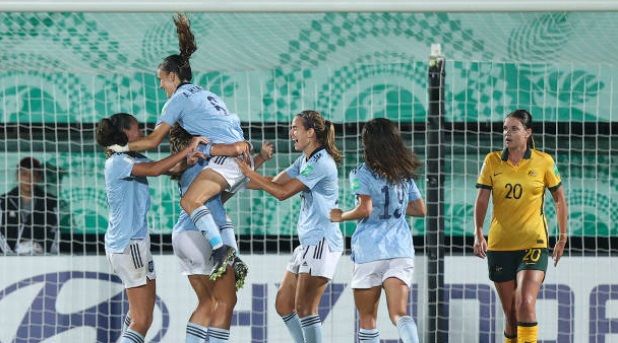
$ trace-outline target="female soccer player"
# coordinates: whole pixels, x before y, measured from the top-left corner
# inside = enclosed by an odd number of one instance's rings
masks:
[[[390,320],[398,329],[400,337],[404,343],[419,342],[415,320],[407,314],[409,289],[412,279],[414,264],[414,250],[411,231],[404,215],[423,217],[426,212],[424,202],[413,179],[420,164],[415,154],[404,145],[399,132],[390,120],[379,118],[367,122],[362,131],[362,138],[365,162],[350,173],[351,187],[357,198],[356,208],[345,212],[340,209],[332,209],[331,220],[337,222],[352,220],[360,220],[352,237],[352,258],[355,264],[351,286],[354,291],[355,303],[360,315],[360,329],[358,335],[360,342],[380,342],[376,325],[378,305],[382,288],[385,290]]]
[[[505,317],[505,343],[524,342],[537,342],[538,329],[535,306],[538,293],[545,276],[548,260],[548,232],[543,210],[543,200],[546,188],[550,190],[556,206],[558,223],[560,234],[553,251],[554,266],[561,259],[567,239],[567,206],[559,173],[555,163],[551,156],[535,149],[531,130],[532,117],[527,110],[516,110],[505,117],[503,129],[505,150],[488,153],[486,157],[477,182],[478,193],[475,205],[475,231],[474,254],[482,258],[488,257],[489,277],[494,283],[501,301]],[[483,237],[483,225],[490,196],[494,206],[488,241]]]
[[[298,223],[298,233],[301,244],[295,250],[277,294],[276,303],[277,312],[281,315],[292,336],[296,342],[322,342],[321,323],[318,313],[318,306],[322,295],[329,280],[333,277],[337,263],[343,249],[343,240],[338,225],[329,221],[329,211],[336,206],[338,194],[338,180],[336,163],[341,160],[341,154],[335,146],[335,134],[333,124],[325,120],[317,111],[303,111],[295,116],[291,126],[290,135],[296,150],[303,152],[292,165],[277,175],[272,181],[252,170],[246,162],[238,161],[242,171],[250,180],[252,184],[282,200],[301,192],[302,205]]]
[[[177,122],[192,135],[207,137],[210,142],[227,144],[238,143],[238,148],[234,156],[244,154],[248,156],[249,146],[244,139],[238,116],[230,112],[223,101],[215,94],[191,83],[192,75],[189,59],[197,49],[188,19],[183,15],[178,15],[174,20],[179,40],[180,54],[167,56],[158,67],[157,76],[160,80],[160,86],[169,98],[163,107],[162,114],[153,132],[148,136],[124,146],[109,146],[112,151],[142,151],[156,148]],[[196,227],[205,234],[212,248],[213,268],[211,276],[214,280],[218,278],[226,271],[225,264],[234,260],[233,249],[223,244],[220,231],[204,203],[225,190],[230,190],[244,179],[234,159],[222,157],[211,161],[196,178],[181,200],[181,206],[189,214]]]
[[[213,265],[209,258],[211,249],[206,239],[182,209],[177,223],[174,227],[172,238],[174,252],[179,259],[182,273],[188,276],[189,281],[196,294],[198,301],[197,307],[192,314],[187,325],[186,336],[186,343],[202,343],[207,336],[210,343],[221,342],[227,342],[234,307],[236,303],[236,290],[242,287],[247,271],[246,266],[237,258],[233,265],[234,273],[227,273],[214,284],[208,277]],[[221,229],[224,244],[238,250],[231,220],[226,215],[220,195],[205,203],[217,224]],[[170,143],[173,151],[180,151],[190,144],[192,136],[176,123],[170,134]],[[179,179],[179,185],[182,195],[208,162],[207,160],[200,160],[197,164],[190,167],[183,172]],[[260,155],[255,158],[256,168],[272,157],[272,144],[264,141]],[[226,146],[215,145],[205,154],[224,154],[230,152],[225,150]],[[227,145],[227,149],[234,148]]]
[[[106,254],[114,271],[120,278],[125,286],[129,302],[129,313],[126,321],[130,325],[122,334],[120,343],[144,343],[144,338],[151,324],[155,298],[155,271],[150,249],[147,221],[147,214],[150,204],[147,176],[157,176],[169,171],[189,154],[193,152],[202,139],[194,138],[189,146],[177,153],[157,162],[152,162],[142,155],[133,153],[119,153],[109,154],[105,164],[105,181],[109,212],[109,222],[105,237]],[[118,113],[100,121],[96,128],[96,139],[98,144],[105,147],[115,144],[123,145],[141,138],[137,120],[130,114]]]

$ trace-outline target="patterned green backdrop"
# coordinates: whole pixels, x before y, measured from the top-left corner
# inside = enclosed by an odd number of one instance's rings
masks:
[[[440,42],[447,60],[446,120],[452,122],[497,122],[513,108],[529,108],[537,121],[605,123],[615,121],[616,102],[613,81],[618,74],[614,61],[618,48],[609,32],[616,32],[617,13],[442,13],[210,14],[198,13],[190,15],[199,48],[192,60],[196,83],[220,94],[245,123],[287,125],[293,113],[306,108],[317,108],[336,122],[362,122],[373,117],[387,117],[402,123],[426,121],[426,62],[430,44]],[[175,52],[177,44],[170,14],[36,13],[0,13],[0,112],[2,122],[30,126],[94,122],[117,111],[133,112],[142,122],[154,123],[166,98],[155,77],[156,65],[167,55]],[[0,165],[0,192],[14,186],[14,167],[19,158],[32,154],[65,171],[60,177],[53,175],[49,188],[63,200],[63,225],[66,230],[104,231],[107,223],[102,171],[103,156],[47,140],[31,150],[17,150],[15,142],[5,142],[4,163]],[[588,148],[573,145],[557,154],[572,210],[571,226],[577,235],[618,235],[615,215],[616,173],[611,166],[616,157],[612,138],[584,137]],[[453,145],[466,148],[447,157],[446,225],[449,234],[471,233],[475,177],[487,147],[500,149],[500,142],[468,141],[464,132],[453,137]],[[298,200],[277,203],[273,198],[255,192],[242,194],[228,205],[243,233],[293,234]],[[153,201],[150,219],[153,230],[169,232],[177,213],[176,186],[165,178],[151,180]],[[340,143],[348,156],[341,170],[342,202],[349,207],[353,201],[347,191],[347,172],[359,162],[357,137],[346,137]],[[289,164],[295,156],[285,150],[266,166],[271,175]],[[424,153],[423,140],[408,141],[420,155]],[[95,145],[89,133],[73,144]],[[419,235],[424,229],[423,221],[415,221],[414,228]],[[553,206],[548,206],[548,216],[553,216]],[[550,140],[570,139],[567,135]],[[344,229],[351,234],[352,223]]]

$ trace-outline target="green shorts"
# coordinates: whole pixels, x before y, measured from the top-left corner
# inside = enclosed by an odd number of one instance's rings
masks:
[[[525,250],[511,251],[488,251],[487,253],[489,272],[489,280],[496,282],[502,282],[515,280],[518,272],[522,270],[540,270],[546,273],[548,262],[548,255],[549,253],[547,248],[534,248]]]

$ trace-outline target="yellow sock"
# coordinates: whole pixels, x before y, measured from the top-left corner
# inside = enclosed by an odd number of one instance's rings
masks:
[[[519,322],[517,326],[517,343],[537,343],[538,331],[538,323],[523,323]]]
[[[508,335],[505,332],[504,335],[504,343],[517,343],[517,336],[516,334]]]

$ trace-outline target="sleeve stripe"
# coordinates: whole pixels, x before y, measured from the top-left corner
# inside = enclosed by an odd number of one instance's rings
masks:
[[[561,186],[561,182],[558,183],[558,184],[552,187],[548,187],[548,189],[551,190],[549,191],[553,193],[554,192]]]
[[[480,188],[485,189],[492,190],[492,186],[482,184],[478,183],[476,184],[476,188]]]

